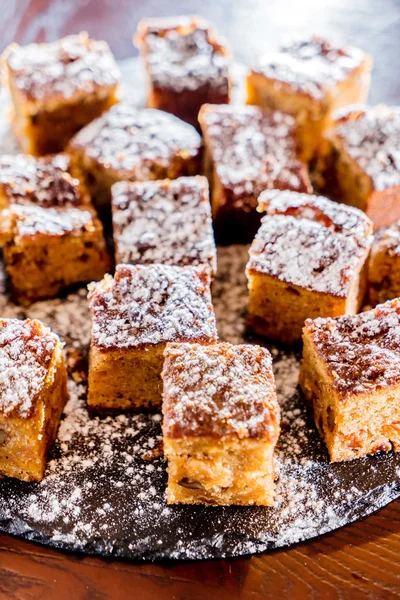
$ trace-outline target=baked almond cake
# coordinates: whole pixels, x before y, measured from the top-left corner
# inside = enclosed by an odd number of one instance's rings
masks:
[[[1,369],[0,392],[0,476],[4,475],[27,481],[40,481],[44,475],[47,453],[56,435],[62,411],[68,397],[67,386],[67,375],[62,352],[62,345],[57,335],[37,320],[0,319],[0,363]]]
[[[373,306],[394,298],[400,297],[400,220],[389,227],[380,229],[375,233],[368,264],[368,287],[369,291],[368,298],[369,303]]]
[[[326,444],[332,462],[344,461],[372,454],[400,450],[400,298],[378,305],[375,309],[356,315],[306,321],[303,334],[304,345],[300,384],[306,398],[312,403],[316,425]]]
[[[279,407],[277,402],[271,355],[267,350],[257,346],[242,345],[236,346],[226,343],[208,345],[171,343],[166,346],[163,374],[164,389],[163,412],[163,440],[165,456],[168,460],[168,482],[167,493],[168,503],[203,504],[274,505],[274,478],[273,455],[279,434]]]
[[[365,214],[354,208],[338,204],[325,198],[287,191],[270,190],[261,194],[259,202],[260,210],[265,212],[260,228],[249,250],[249,261],[246,269],[249,291],[248,326],[257,334],[289,343],[300,340],[305,319],[320,316],[336,316],[356,313],[360,308],[365,294],[367,273],[366,262],[372,242],[372,223]]]
[[[72,136],[80,129],[107,109],[117,101],[116,95],[120,76],[119,70],[107,43],[90,39],[85,31],[50,43],[34,44],[23,46],[14,43],[5,51],[4,59],[13,105],[13,123],[15,134],[24,152],[39,155],[62,151]]]
[[[116,267],[114,278],[107,274],[101,282],[89,285],[89,303],[93,318],[89,371],[88,407],[100,410],[147,409],[160,407],[162,399],[162,387],[161,374],[163,363],[163,352],[167,342],[196,342],[207,344],[217,342],[217,332],[210,290],[211,273],[208,266],[182,267],[167,265],[129,265],[121,264]]]

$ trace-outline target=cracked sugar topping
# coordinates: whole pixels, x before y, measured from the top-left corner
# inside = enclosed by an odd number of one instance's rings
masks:
[[[360,111],[334,129],[334,136],[338,137],[345,150],[357,163],[362,170],[371,178],[373,186],[378,192],[394,186],[400,186],[400,107],[395,106],[391,107],[383,105],[379,105],[363,112]]]
[[[354,70],[360,67],[368,57],[363,51],[354,47],[335,47],[328,40],[314,36],[309,39],[299,39],[281,47],[278,52],[262,57],[257,65],[253,68],[253,72],[260,73],[271,79],[290,85],[298,91],[311,96],[317,100],[322,100],[327,90],[338,83],[347,79]]]
[[[202,145],[201,137],[193,127],[170,114],[154,109],[139,109],[130,104],[119,103],[81,130],[72,140],[70,144],[72,151],[81,149],[87,157],[102,164],[105,168],[115,170],[125,177],[138,180],[159,179],[168,176],[170,166],[184,170],[186,164],[190,165],[194,160],[198,160],[200,170],[200,157]]]
[[[11,220],[11,227],[15,226],[15,235],[20,237],[40,235],[59,236],[67,235],[74,232],[92,232],[100,228],[97,220],[90,211],[84,210],[77,208],[67,208],[60,210],[53,208],[44,208],[36,206],[23,206],[15,205],[3,212],[3,220]]]
[[[12,45],[6,51],[5,58],[11,73],[11,77],[14,85],[31,99],[37,101],[44,101],[50,98],[58,97],[69,99],[78,95],[95,93],[100,88],[111,88],[117,85],[120,77],[119,69],[107,43],[90,39],[86,33],[82,32],[78,35],[72,35],[50,43],[30,44],[26,46]]]
[[[44,207],[67,206],[75,206],[88,202],[88,198],[83,195],[80,188],[80,181],[72,177],[69,171],[70,167],[70,158],[65,154],[36,158],[29,155],[19,154],[17,155],[4,155],[0,157],[0,196],[4,196],[0,203],[6,202],[10,204],[32,204]]]
[[[199,341],[215,342],[217,338],[215,316],[211,301],[210,284],[210,268],[205,266],[191,267],[181,267],[155,264],[150,266],[138,265],[117,265],[114,278],[107,276],[100,282],[89,286],[89,303],[93,315],[92,344],[106,348],[130,348],[149,344],[153,345],[170,341]]]
[[[352,281],[366,257],[372,242],[372,222],[358,209],[339,205],[322,197],[285,192],[272,191],[261,195],[260,207],[267,210],[267,214],[262,220],[261,226],[250,248],[247,269],[248,274],[264,274],[275,277],[284,282],[318,292],[331,294],[340,297],[345,297],[349,292]]]
[[[254,106],[204,105],[200,113],[200,121],[216,172],[224,188],[232,194],[234,202],[239,205],[248,202],[250,197],[255,198],[264,190],[269,188],[290,189],[302,192],[311,191],[307,170],[304,164],[296,158],[295,131],[295,122],[292,116],[278,111],[266,112]]]
[[[340,317],[335,319],[331,318],[311,320],[306,320],[306,336],[310,338],[333,380],[333,386],[345,397],[351,394],[370,393],[380,388],[385,388],[399,383],[400,379],[400,299],[395,299],[379,305],[374,309],[357,315]]]
[[[203,177],[184,177],[174,180],[139,182],[134,183],[122,182],[116,183],[112,189],[113,222],[114,238],[117,247],[118,263],[140,263],[144,264],[159,263],[182,266],[189,265],[209,264],[213,271],[216,272],[216,251],[214,242],[207,180]]]
[[[222,42],[218,40],[206,21],[197,17],[182,17],[175,19],[167,19],[145,20],[139,24],[136,42],[142,50],[150,76],[155,87],[168,88],[178,92],[185,90],[197,90],[205,86],[209,86],[218,93],[227,95],[229,91],[228,68],[229,62],[228,53]]]
[[[34,409],[35,403],[44,385],[55,348],[60,343],[58,336],[54,334],[39,321],[35,320],[0,319],[0,414],[28,418]]]
[[[215,345],[205,346],[198,344],[169,344],[164,352],[165,360],[163,373],[164,391],[164,436],[175,438],[190,436],[221,436],[235,434],[240,438],[269,438],[271,442],[276,443],[279,433],[279,409],[276,397],[275,383],[272,370],[272,360],[269,351],[258,346],[241,345],[235,346],[225,343]]]

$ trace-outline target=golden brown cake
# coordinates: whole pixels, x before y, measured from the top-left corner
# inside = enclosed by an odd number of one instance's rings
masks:
[[[383,228],[375,233],[368,264],[368,288],[369,292],[368,296],[369,304],[373,306],[394,298],[400,297],[400,220],[387,228]]]
[[[307,399],[312,403],[316,425],[326,444],[332,462],[344,461],[368,455],[400,449],[400,299],[395,299],[378,306],[374,309],[357,315],[306,321],[303,334],[304,345],[300,381],[301,387]]]
[[[198,128],[198,114],[202,104],[229,104],[230,84],[228,71],[230,60],[229,53],[223,40],[219,39],[208,23],[199,16],[181,16],[156,19],[147,19],[140,22],[134,40],[141,52],[145,65],[150,87],[147,106],[171,113]]]
[[[37,320],[0,319],[0,360],[1,370],[0,393],[0,476],[4,475],[27,481],[40,481],[44,475],[47,453],[56,435],[62,411],[68,397],[66,368],[62,354],[62,345],[58,337]]]
[[[82,130],[71,140],[68,150],[72,157],[74,165],[84,174],[88,188],[95,203],[99,207],[110,206],[111,198],[111,185],[122,180],[133,181],[144,181],[168,178],[174,179],[180,176],[195,175],[201,172],[202,150],[201,137],[193,127],[170,114],[152,109],[138,109],[132,105],[119,103]]]
[[[293,117],[278,111],[268,113],[255,106],[204,105],[201,110],[199,116],[206,148],[206,171],[209,178],[212,196],[212,208],[217,239],[220,243],[247,242],[252,240],[260,224],[260,216],[257,212],[257,198],[263,190],[272,188],[289,189],[301,192],[311,192],[307,166],[296,157],[295,124]]]
[[[213,234],[208,184],[206,177],[181,177],[175,180],[168,180],[141,182],[119,182],[112,186],[112,213],[116,260],[116,264],[120,263],[133,264],[138,263],[145,264],[160,263],[181,266],[207,264],[215,275],[216,270],[216,250]]]
[[[94,279],[98,280],[109,270],[110,262],[104,239],[102,225],[92,210],[69,207],[62,209],[20,205],[13,205],[8,209],[3,211],[0,226],[0,243],[3,247],[3,253],[7,271],[11,280],[12,296],[15,301],[23,304],[56,296],[60,291],[78,283],[86,283]]]
[[[113,56],[106,42],[92,40],[83,32],[78,35],[72,35],[52,43],[32,44],[21,46],[13,44],[5,51],[4,58],[13,105],[13,125],[16,136],[24,152],[39,155],[62,151],[72,136],[80,129],[107,109],[117,101],[116,95],[120,73]]]
[[[366,101],[370,85],[370,74],[373,60],[360,49],[352,47],[339,47],[320,37],[314,36],[308,39],[299,39],[281,47],[277,53],[262,57],[250,70],[247,80],[247,102],[272,110],[279,109],[294,115],[298,124],[298,137],[300,144],[302,158],[307,161],[313,158],[320,144],[323,131],[330,126],[332,112],[346,105]]]
[[[359,109],[351,110],[338,119],[337,125],[325,134],[327,145],[326,168],[326,188],[333,197],[341,202],[357,207],[366,212],[374,223],[375,228],[387,226],[400,219],[400,160],[399,156],[400,138],[400,107],[389,107],[381,105],[368,109]]]
[[[117,266],[114,278],[108,275],[100,282],[89,286],[89,302],[93,317],[92,338],[90,352],[88,406],[93,409],[111,411],[130,409],[138,410],[159,408],[162,400],[162,386],[161,375],[165,345],[169,341],[186,342],[213,343],[218,339],[210,290],[210,268],[205,266],[183,267],[164,265],[122,265]]]
[[[237,505],[274,505],[274,478],[273,455],[279,434],[279,413],[270,352],[258,346],[243,345],[235,346],[225,343],[204,346],[197,344],[181,344],[173,343],[166,346],[163,374],[164,389],[163,412],[163,440],[165,456],[168,460],[168,503]]]
[[[356,313],[360,308],[366,289],[366,262],[372,241],[372,223],[365,214],[354,208],[338,204],[325,198],[287,191],[270,190],[260,195],[260,210],[266,211],[259,230],[250,248],[247,270],[249,293],[248,325],[257,334],[289,343],[300,340],[305,319],[326,316],[336,316]]]

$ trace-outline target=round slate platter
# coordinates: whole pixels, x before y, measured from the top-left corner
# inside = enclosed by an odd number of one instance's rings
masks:
[[[39,318],[56,331],[66,343],[65,351],[70,373],[70,399],[63,416],[57,440],[51,452],[46,475],[41,483],[26,483],[6,478],[0,480],[0,530],[54,547],[93,554],[145,560],[172,559],[201,559],[244,555],[289,545],[330,531],[367,515],[400,496],[400,455],[390,454],[332,466],[297,387],[299,356],[298,352],[270,345],[282,414],[282,432],[276,454],[277,489],[275,508],[251,507],[167,506],[165,497],[166,471],[162,456],[160,415],[120,415],[114,418],[89,416],[85,407],[87,350],[90,339],[90,320],[84,287],[60,299],[37,303],[25,310],[8,301],[5,278],[3,273],[0,282],[0,315],[4,317]],[[212,290],[220,338],[233,343],[249,342],[264,344],[260,339],[246,339],[244,323],[247,295],[244,271],[247,258],[247,247],[233,246],[218,250],[218,274]],[[123,67],[127,96],[140,105],[145,97],[143,77],[136,61],[128,61]],[[0,152],[14,152],[15,148],[6,119],[7,96],[3,91],[0,115]]]

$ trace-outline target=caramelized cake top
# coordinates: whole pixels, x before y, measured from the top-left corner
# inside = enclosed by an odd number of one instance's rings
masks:
[[[102,88],[112,88],[117,85],[120,77],[119,69],[107,43],[90,39],[85,31],[77,35],[72,35],[50,43],[32,44],[21,46],[13,44],[5,51],[5,60],[10,71],[13,85],[19,90],[25,94],[28,99],[37,102],[43,102],[50,99],[70,100],[78,96],[95,93]]]
[[[55,348],[60,342],[58,336],[53,333],[40,322],[36,320],[0,319],[0,415],[27,418],[32,414],[37,399],[44,386]]]
[[[204,346],[197,344],[168,344],[164,353],[165,359],[163,374],[164,390],[163,421],[164,436],[173,438],[209,436],[218,437],[235,434],[240,438],[266,438],[275,443],[279,433],[279,408],[277,403],[271,356],[268,350],[255,345],[233,345],[226,343]]]
[[[350,112],[344,120],[332,131],[332,135],[339,140],[344,150],[370,178],[374,188],[378,191],[382,191],[389,187],[400,186],[400,107],[396,106],[391,107],[383,105],[379,105],[370,109]]]
[[[249,197],[256,198],[266,188],[291,189],[302,192],[310,192],[311,188],[306,167],[296,156],[295,129],[295,121],[292,116],[278,111],[268,112],[254,106],[210,105],[203,105],[199,117],[203,133],[211,155],[217,175],[226,191],[232,194],[234,205],[239,206],[250,203]]]
[[[73,151],[79,149],[89,158],[101,164],[106,168],[116,170],[122,178],[129,178],[141,181],[160,178],[160,174],[176,161],[186,161],[200,157],[202,145],[201,137],[193,127],[170,114],[154,109],[139,109],[130,104],[119,103],[79,131],[71,140],[69,148]]]
[[[120,349],[151,345],[172,341],[196,341],[215,342],[217,338],[215,317],[211,301],[210,284],[210,268],[205,266],[189,267],[181,267],[166,265],[129,265],[121,264],[116,267],[114,278],[108,275],[100,282],[89,286],[89,303],[93,316],[92,343],[103,348],[112,349]]]
[[[0,203],[5,201],[9,204],[31,204],[44,207],[71,206],[76,206],[89,202],[89,197],[82,193],[81,184],[79,180],[70,175],[70,158],[65,154],[36,158],[30,155],[20,154],[18,155],[0,155]]]
[[[343,395],[344,399],[351,394],[369,394],[381,388],[400,384],[400,298],[378,305],[375,309],[355,315],[336,318],[320,318],[313,320],[307,319],[305,327],[305,336],[311,340],[318,354],[323,361],[336,389]]]
[[[184,177],[173,180],[138,182],[118,182],[112,188],[112,201],[114,238],[117,246],[119,261],[123,263],[140,263],[144,264],[159,263],[183,266],[193,264],[209,264],[215,273],[216,267],[216,252],[212,229],[211,210],[209,199],[208,183],[205,177]]]
[[[372,243],[372,222],[363,212],[355,208],[333,202],[323,197],[284,191],[271,190],[263,193],[260,198],[260,208],[267,213],[249,251],[250,256],[247,268],[249,274],[267,274],[287,283],[295,285],[314,291],[344,297],[348,295],[354,273],[360,262],[366,255]]]
[[[342,47],[333,46],[328,40],[317,36],[313,36],[308,39],[297,39],[281,47],[278,52],[263,56],[257,65],[252,68],[253,72],[260,73],[271,79],[289,85],[298,92],[306,94],[318,100],[322,100],[327,90],[342,81],[346,80],[353,70],[359,67],[368,56],[358,48],[348,46]]]
[[[223,44],[222,40],[218,40],[207,22],[200,17],[183,16],[175,18],[145,20],[140,22],[138,28],[138,34],[135,38],[135,42],[144,54],[150,76],[155,87],[168,88],[178,92],[185,90],[195,90],[205,86],[210,86],[221,94],[227,94],[229,90],[228,71],[229,60],[227,51]]]

